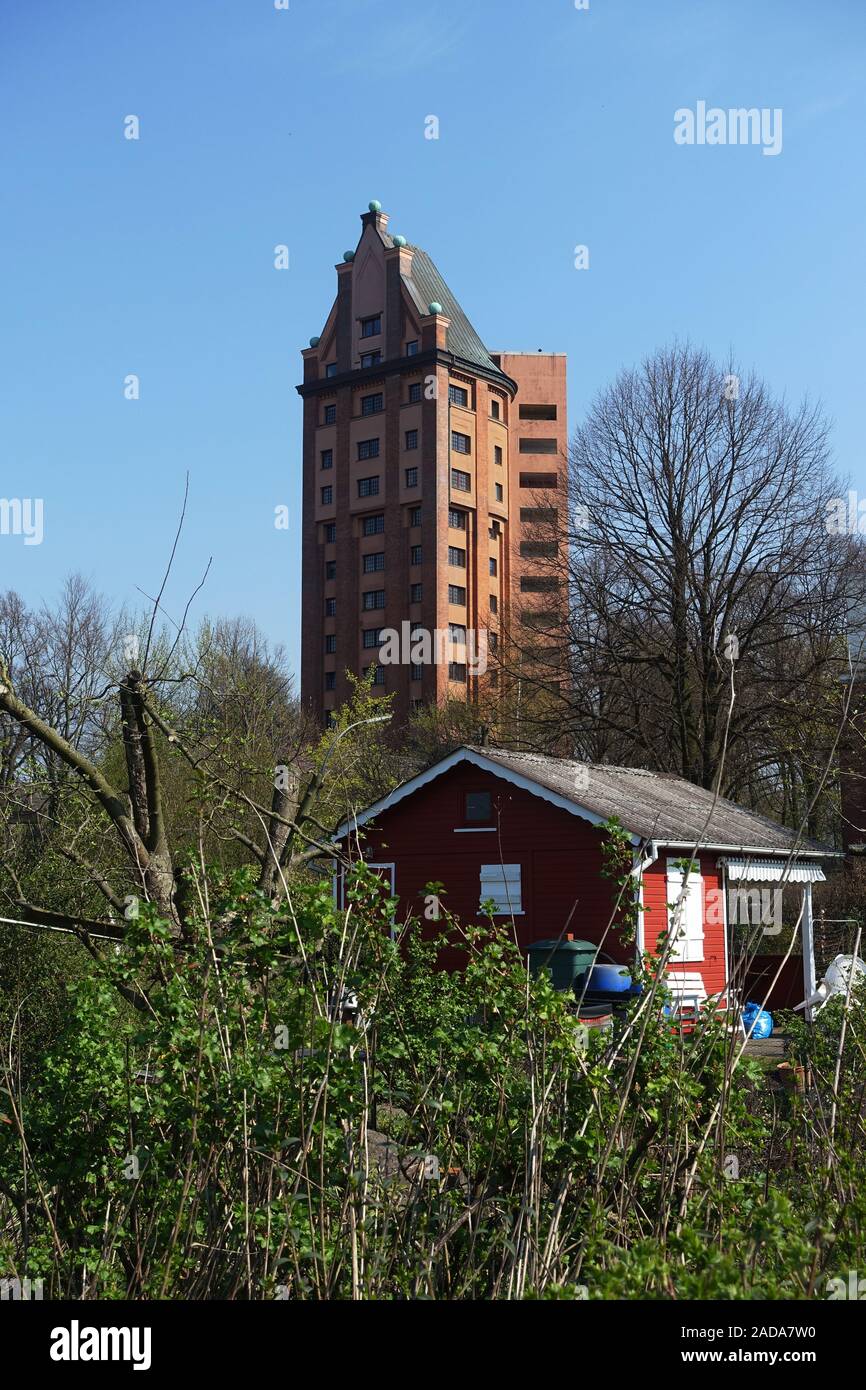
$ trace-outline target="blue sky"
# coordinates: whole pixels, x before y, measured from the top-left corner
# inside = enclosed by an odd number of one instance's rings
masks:
[[[291,0],[288,12],[265,0],[57,0],[36,4],[3,0],[0,6],[0,125],[4,139],[0,244],[4,284],[0,354],[0,497],[44,498],[43,544],[0,535],[0,588],[14,587],[31,603],[54,597],[65,575],[78,569],[115,601],[135,604],[159,585],[190,471],[188,518],[165,604],[177,617],[212,555],[213,567],[192,615],[250,615],[297,660],[303,587],[300,569],[300,348],[322,327],[335,290],[334,265],[358,239],[360,211],[378,197],[397,231],[429,251],[491,349],[567,352],[571,425],[617,372],[677,335],[738,358],[791,400],[819,398],[833,422],[836,463],[866,490],[860,415],[864,396],[864,73],[866,5],[856,0],[591,0],[588,13],[569,0]],[[752,146],[677,146],[673,112],[697,104],[783,109],[783,149],[775,158]],[[274,529],[274,507],[291,507],[291,529]],[[140,400],[124,400],[124,377],[139,375]],[[289,245],[290,269],[274,270],[275,245]],[[590,270],[574,270],[575,245],[589,246]],[[125,116],[139,116],[140,140],[124,139]],[[439,118],[439,140],[424,139],[425,117]]]

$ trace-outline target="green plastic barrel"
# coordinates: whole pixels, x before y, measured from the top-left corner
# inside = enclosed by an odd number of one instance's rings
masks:
[[[598,950],[597,945],[588,941],[547,939],[534,942],[528,947],[530,972],[537,976],[544,968],[549,971],[553,987],[558,990],[571,990],[577,977],[593,964]]]

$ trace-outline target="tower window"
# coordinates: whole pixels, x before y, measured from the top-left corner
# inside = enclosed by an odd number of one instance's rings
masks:
[[[381,334],[381,315],[375,315],[361,320],[361,338],[367,338]]]

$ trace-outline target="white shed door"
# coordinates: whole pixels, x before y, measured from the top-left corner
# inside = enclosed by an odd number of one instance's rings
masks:
[[[667,882],[668,928],[675,938],[670,957],[671,961],[704,961],[704,945],[703,882],[697,864],[685,875],[683,860],[667,859]]]

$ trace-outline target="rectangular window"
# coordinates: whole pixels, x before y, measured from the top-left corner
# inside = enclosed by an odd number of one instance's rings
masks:
[[[405,438],[405,446],[406,450],[416,450],[418,447],[418,430],[416,429],[406,431]]]
[[[491,651],[496,651],[498,644],[498,635],[494,632],[489,632],[488,635],[489,646]]]
[[[471,454],[471,440],[469,435],[456,431],[452,431],[451,436],[451,447],[453,451],[463,454]]]
[[[526,576],[521,578],[520,583],[520,591],[526,593],[539,593],[555,591],[558,587],[558,580],[554,577]]]
[[[405,469],[405,484],[406,488],[414,488],[418,486],[418,467],[415,467]]]
[[[421,565],[422,561],[422,546],[418,545],[410,546],[410,565],[415,566]]]
[[[327,364],[325,371],[325,377],[329,379],[334,377],[337,375],[338,367],[338,363],[335,362]]]
[[[480,903],[492,900],[495,904],[494,915],[510,915],[514,913],[522,913],[521,890],[521,866],[517,864],[490,864],[481,866],[480,877]]]
[[[492,577],[497,575],[497,559],[494,557],[489,557],[489,573]]]
[[[419,348],[419,340],[409,340],[406,345],[406,357],[417,355]]]
[[[464,471],[456,469],[451,469],[451,485],[455,490],[467,492],[471,491],[471,475]]]
[[[331,469],[333,466],[333,451],[329,449],[321,451],[320,465],[322,469]]]
[[[703,882],[698,862],[691,862],[690,871],[686,874],[686,863],[685,859],[667,859],[667,885],[668,929],[675,939],[670,959],[681,961],[704,961],[703,899]]]
[[[381,351],[375,351],[361,354],[360,361],[361,369],[369,368],[378,365],[381,361]]]
[[[385,608],[385,590],[375,590],[364,592],[362,596],[362,606],[364,611],[369,611]]]
[[[365,536],[383,533],[385,528],[384,522],[385,522],[384,514],[379,514],[372,516],[368,516],[363,519],[362,530]]]
[[[385,566],[385,556],[384,552],[363,555],[362,564],[363,573],[371,573],[384,570]]]
[[[519,418],[523,420],[557,420],[557,406],[553,404],[519,404]]]
[[[381,334],[381,315],[375,315],[361,320],[361,338],[367,338]]]
[[[467,823],[489,823],[492,819],[492,794],[488,791],[470,792],[465,794],[464,811],[464,818]]]
[[[489,606],[490,612],[494,614],[498,612],[498,596],[492,593],[489,597]]]
[[[378,686],[385,685],[386,681],[386,674],[384,666],[376,665],[372,665],[365,670],[364,675],[368,674],[371,669],[374,673],[373,678],[373,684]]]
[[[420,603],[422,600],[422,589],[423,587],[421,583],[417,583],[410,586],[410,603]]]
[[[520,512],[520,522],[531,524],[552,523],[556,521],[558,514],[557,508],[552,507],[521,507]]]
[[[465,663],[450,662],[448,669],[449,680],[457,682],[465,682],[467,677],[467,668]]]
[[[498,398],[492,397],[490,400],[490,413],[492,418],[496,420],[501,419],[501,403]]]
[[[329,485],[321,488],[321,501],[322,505],[331,505],[333,501],[333,487]]]
[[[465,606],[466,602],[466,591],[465,587],[449,584],[448,589],[448,601],[452,604]]]
[[[336,615],[336,598],[326,598],[325,603],[325,617],[332,617]]]
[[[336,423],[336,404],[329,404],[324,406],[323,421],[326,426],[327,425]]]
[[[382,640],[381,635],[382,629],[376,628],[374,629],[364,629],[362,639],[363,647],[367,649],[379,647]]]
[[[334,690],[336,683],[336,671],[329,671],[325,673],[325,690]]]
[[[378,495],[379,491],[379,478],[377,476],[364,478],[358,480],[358,494],[359,498],[363,498]]]
[[[558,441],[554,438],[520,438],[518,447],[520,454],[554,454],[558,452]]]
[[[359,441],[357,447],[357,454],[358,460],[365,460],[379,456],[379,438]]]
[[[422,386],[420,382],[415,383],[410,383],[408,390],[408,399],[410,403],[419,403],[422,399]]]
[[[448,524],[450,528],[466,531],[466,513],[457,509],[449,509],[448,516]]]
[[[540,558],[555,557],[557,552],[557,547],[555,542],[534,541],[522,541],[520,544],[520,555],[524,558]]]
[[[466,568],[466,550],[458,547],[448,546],[448,562],[450,566]]]
[[[498,446],[494,446],[494,464],[501,466],[503,462],[503,451],[502,447],[497,445]]]
[[[336,651],[336,634],[329,634],[325,636],[325,654],[334,654]]]
[[[464,388],[449,383],[448,394],[448,399],[451,404],[463,407],[468,407],[468,391]]]
[[[519,476],[519,487],[529,489],[554,489],[558,487],[558,475],[554,473],[535,473],[521,472]]]
[[[465,626],[455,623],[448,623],[450,640],[454,643],[465,646],[466,642],[466,630]]]
[[[361,397],[361,415],[366,416],[383,411],[383,393],[376,393]]]
[[[336,576],[336,561],[330,560],[325,563],[325,580],[327,581],[334,580]]]
[[[416,681],[423,681],[424,671],[423,665],[415,663],[411,664],[411,680]]]
[[[503,486],[497,482],[495,485],[495,500],[501,502],[502,502],[504,497]]]
[[[409,518],[409,523],[410,527],[420,527],[422,523],[422,511],[421,506],[416,506],[410,509]]]
[[[324,538],[326,544],[336,543],[336,523],[332,522],[325,525],[324,530]]]

